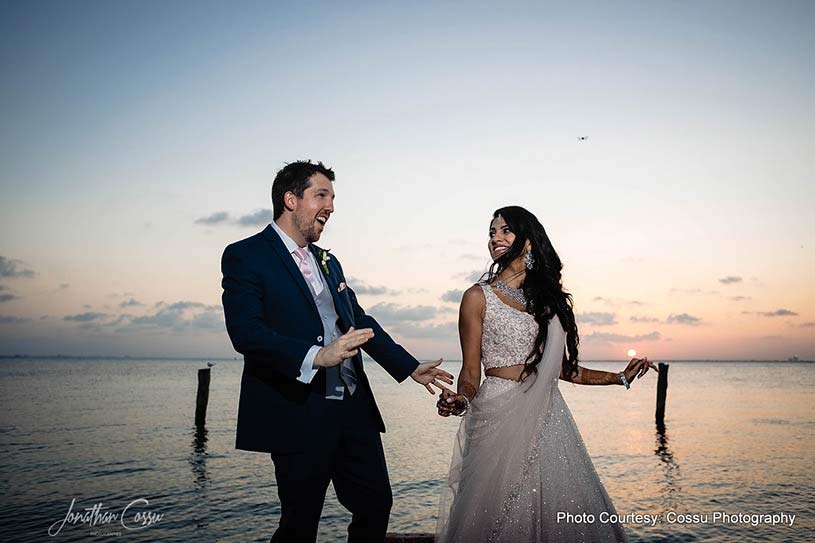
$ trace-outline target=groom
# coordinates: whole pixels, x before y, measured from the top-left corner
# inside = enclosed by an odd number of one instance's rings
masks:
[[[361,347],[399,383],[409,376],[432,392],[431,384],[441,388],[439,381],[452,383],[452,375],[436,367],[441,361],[421,364],[399,345],[359,305],[353,291],[346,283],[342,268],[335,256],[315,245],[334,211],[333,171],[322,164],[299,160],[278,171],[271,190],[275,221],[258,234],[229,245],[222,256],[223,302],[227,330],[235,350],[245,355],[239,405],[236,448],[271,453],[281,506],[281,520],[271,542],[315,542],[328,483],[332,481],[340,503],[352,513],[348,541],[383,541],[393,500],[380,435],[385,429],[362,364]]]

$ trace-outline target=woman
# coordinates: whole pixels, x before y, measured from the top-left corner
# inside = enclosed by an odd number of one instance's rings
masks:
[[[642,377],[653,365],[645,359],[632,359],[623,372],[617,373],[586,369],[578,365],[578,334],[570,296],[561,287],[561,262],[537,217],[519,206],[497,209],[490,224],[488,248],[493,260],[486,280],[466,290],[460,307],[459,328],[463,359],[457,393],[445,389],[437,405],[440,416],[465,415],[457,437],[447,486],[442,493],[436,542],[616,542],[628,540],[620,523],[601,523],[600,513],[617,514],[596,472],[571,415],[557,387],[558,378],[581,385],[628,385],[636,377]],[[594,514],[594,522],[579,522],[584,514]],[[482,363],[486,377],[480,385]]]

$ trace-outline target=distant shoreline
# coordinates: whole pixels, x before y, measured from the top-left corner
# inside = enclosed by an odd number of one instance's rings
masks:
[[[206,361],[243,362],[242,357],[207,357],[203,356],[195,357],[149,356],[125,356],[121,355],[111,356],[88,356],[66,355],[38,355],[16,354],[14,355],[0,355],[0,360],[125,360],[157,360],[180,361]],[[660,359],[661,362],[674,363],[708,363],[712,362],[721,363],[801,363],[808,364],[815,363],[815,360],[742,359]],[[624,359],[582,359],[580,363],[622,363]],[[443,362],[462,363],[457,359],[450,359]],[[371,358],[366,357],[363,361],[374,362]]]

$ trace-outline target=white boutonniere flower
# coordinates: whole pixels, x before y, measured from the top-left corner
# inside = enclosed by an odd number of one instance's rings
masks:
[[[329,271],[327,263],[330,259],[330,257],[327,250],[322,250],[321,253],[321,265],[326,276],[330,275],[329,274]]]

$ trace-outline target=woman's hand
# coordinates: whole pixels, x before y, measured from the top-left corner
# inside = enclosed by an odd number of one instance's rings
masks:
[[[447,417],[451,415],[461,415],[465,410],[468,404],[469,403],[465,395],[456,393],[449,389],[442,387],[441,395],[436,405],[440,416]]]
[[[640,378],[645,375],[649,369],[653,369],[658,372],[658,368],[653,363],[648,361],[647,357],[639,359],[637,358],[632,358],[627,367],[625,368],[624,373],[629,383],[633,382],[634,378]]]

